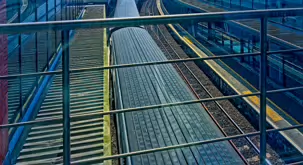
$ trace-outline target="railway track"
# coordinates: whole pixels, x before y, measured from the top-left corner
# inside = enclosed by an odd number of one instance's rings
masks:
[[[201,105],[206,109],[207,109],[209,114],[221,130],[225,136],[228,136],[246,133],[256,131],[253,127],[227,99],[222,101],[207,102]],[[212,83],[209,79],[200,69],[194,62],[187,62],[185,63],[179,63],[174,65],[179,74],[180,74],[191,89],[198,99],[216,97],[223,95]],[[182,49],[173,38],[169,32],[164,25],[157,25],[153,26],[146,26],[146,28],[157,43],[168,59],[173,59],[190,58]],[[246,162],[248,164],[259,164],[259,151],[258,146],[260,140],[258,136],[248,138],[242,138],[229,141]],[[154,0],[148,0],[143,6],[141,11],[141,15],[158,15],[155,2]],[[276,152],[271,149],[269,145],[267,151],[268,152],[267,157],[269,161],[268,164],[283,164],[283,160],[280,159]]]

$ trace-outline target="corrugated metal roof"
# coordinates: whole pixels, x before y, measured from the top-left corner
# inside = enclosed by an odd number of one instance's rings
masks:
[[[140,16],[135,2],[134,0],[117,0],[117,1],[114,17],[138,17]]]
[[[125,114],[130,150],[134,151],[154,148],[177,144],[222,137],[222,134],[200,104],[193,104],[180,106],[143,111],[133,112]],[[118,76],[120,83],[121,97],[123,108],[137,107],[183,101],[196,99],[195,97],[170,63],[165,65],[149,66],[144,66],[118,69]],[[160,152],[132,157],[134,164],[183,164],[212,163],[241,164],[242,161],[228,142],[216,143]],[[125,28],[116,31],[113,35],[113,44],[116,60],[116,64],[137,63],[155,61],[167,60],[165,56],[145,29],[137,28]]]

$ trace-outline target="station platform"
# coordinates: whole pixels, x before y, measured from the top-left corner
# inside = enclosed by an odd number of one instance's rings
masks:
[[[269,22],[268,23],[268,37],[279,43],[286,45],[293,48],[301,48],[303,45],[303,31],[297,30],[277,24]],[[227,11],[227,10],[208,4],[203,1],[195,0],[177,0],[182,3],[195,7],[206,12],[223,12]],[[260,20],[250,19],[248,20],[243,20],[229,21],[239,26],[245,27],[246,28],[254,32],[259,32],[260,30]]]
[[[97,158],[110,155],[111,151],[110,121],[109,116],[97,115],[90,118],[75,121],[71,120],[71,163],[82,164],[76,162],[85,160],[89,158]],[[71,116],[99,112],[109,111],[109,71],[89,71],[91,72],[72,73],[70,78]],[[63,127],[61,122],[32,127],[28,130],[28,134],[16,161],[16,164],[59,164],[63,163],[63,145],[62,143]],[[101,28],[99,29],[92,29],[78,30],[74,32],[74,37],[71,38],[70,49],[70,66],[72,69],[79,68],[105,66],[109,65],[106,42],[106,29]],[[45,92],[45,98],[41,98],[41,106],[34,115],[36,119],[41,120],[53,117],[62,117],[62,75],[55,75],[49,87]],[[83,19],[105,18],[105,5],[98,6],[87,6],[84,12]],[[57,69],[61,69],[61,65],[59,61]],[[90,162],[99,164],[104,162]]]

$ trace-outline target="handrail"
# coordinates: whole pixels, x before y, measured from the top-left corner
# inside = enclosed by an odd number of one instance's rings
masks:
[[[70,69],[70,73],[78,73],[92,71],[103,70],[107,70],[121,68],[152,65],[166,64],[173,63],[179,63],[193,61],[200,61],[209,60],[220,59],[237,57],[254,56],[258,56],[261,54],[259,53],[246,53],[244,54],[235,54],[216,56],[204,57],[200,57],[181,59],[170,60],[160,61],[155,61],[139,63],[125,64],[114,65],[95,67],[84,68],[74,69]],[[17,74],[0,76],[0,80],[9,79],[15,79],[21,77],[23,78],[28,77],[42,76],[51,75],[56,75],[61,74],[64,72],[61,70],[58,70],[54,71],[50,71],[40,72],[21,74]],[[276,53],[283,53],[294,52],[303,51],[303,49],[292,49],[288,50],[274,51],[267,52],[267,55],[272,55]]]
[[[94,28],[117,27],[126,27],[146,25],[165,24],[169,24],[189,22],[209,22],[229,20],[250,19],[268,18],[273,17],[292,16],[296,16],[303,15],[303,8],[291,8],[289,9],[282,9],[260,10],[249,10],[243,11],[223,12],[207,13],[189,14],[182,14],[162,16],[156,16],[134,17],[120,18],[98,19],[76,20],[56,21],[42,22],[20,23],[4,24],[0,24],[0,34],[11,34],[32,32],[36,32],[54,30],[70,30],[75,29]]]

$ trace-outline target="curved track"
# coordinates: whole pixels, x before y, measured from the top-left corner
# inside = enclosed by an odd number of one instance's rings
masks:
[[[202,105],[208,110],[209,114],[226,137],[227,136],[246,133],[249,132],[256,131],[242,115],[238,111],[229,101],[222,101],[218,102],[217,101],[213,102],[207,102]],[[178,72],[183,78],[188,85],[199,99],[213,97],[212,94],[216,96],[223,96],[215,87],[212,83],[207,77],[198,67],[194,62],[187,62],[185,63],[179,63],[174,65],[174,66]],[[147,26],[146,28],[155,40],[157,41],[158,45],[169,59],[173,59],[188,58],[188,56],[179,46],[174,40],[164,25],[158,25],[156,26]],[[258,154],[259,150],[257,146],[259,141],[259,137],[254,137],[250,138],[243,138],[235,140],[229,141],[247,161],[247,163],[252,164],[259,164],[259,158]],[[141,11],[141,15],[151,15],[158,14],[154,0],[148,0],[145,4]],[[272,149],[268,149],[268,154],[270,162],[276,164],[282,164],[282,161]]]

